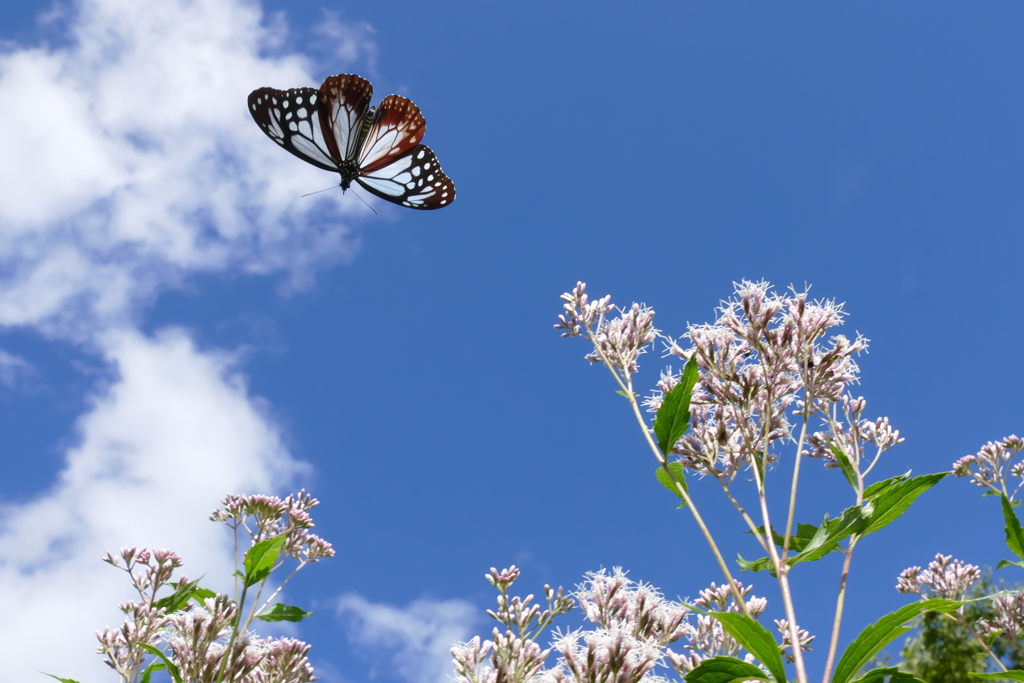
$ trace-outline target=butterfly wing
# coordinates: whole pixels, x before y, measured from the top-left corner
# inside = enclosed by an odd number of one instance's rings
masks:
[[[372,123],[358,155],[359,166],[364,173],[375,171],[384,168],[419,144],[425,132],[425,121],[417,106],[408,99],[395,95],[389,95],[378,106]]]
[[[361,170],[357,182],[370,192],[384,199],[407,207],[419,209],[437,209],[450,204],[455,198],[454,184],[443,172],[432,150],[428,147],[419,143],[425,132],[425,121],[417,106],[408,99],[395,95],[389,95],[380,103],[358,156],[358,162]]]
[[[322,95],[314,88],[299,88],[283,91],[270,88],[260,88],[250,94],[248,100],[249,109],[255,121],[268,136],[292,154],[322,169],[337,172],[341,160],[331,149],[324,135],[321,118]]]
[[[366,80],[354,74],[342,74],[326,78],[320,88],[322,101],[320,122],[322,127],[322,132],[333,157],[342,160],[352,160],[356,158],[359,134],[368,111],[372,93],[372,85]]]
[[[420,143],[425,131],[425,121],[417,106],[407,99],[396,95],[389,95],[371,115],[369,105],[372,95],[372,84],[356,75],[343,74],[327,78],[319,89],[300,88],[283,91],[262,87],[249,95],[249,107],[254,120],[269,137],[294,155],[322,169],[342,173],[342,187],[347,188],[349,179],[358,171],[357,182],[370,192],[386,200],[415,209],[436,209],[449,205],[455,198],[454,184],[443,172],[432,150]],[[368,115],[372,117],[364,140],[359,140]]]
[[[403,155],[391,159],[390,163],[369,172],[364,169],[356,181],[370,192],[386,200],[414,209],[437,209],[449,205],[455,198],[455,188],[450,178],[444,174],[432,150],[424,145],[417,145]]]

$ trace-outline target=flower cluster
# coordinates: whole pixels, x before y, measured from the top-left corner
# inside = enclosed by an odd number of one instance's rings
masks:
[[[104,656],[104,662],[113,669],[125,680],[131,680],[132,672],[140,670],[149,653],[139,645],[158,643],[169,620],[164,610],[155,606],[157,592],[169,583],[174,571],[182,566],[182,559],[174,551],[159,549],[151,551],[144,548],[122,547],[117,556],[107,553],[103,560],[112,566],[123,569],[128,575],[140,599],[119,603],[119,610],[126,615],[123,624],[117,629],[108,627],[96,633],[100,645],[97,651]],[[188,578],[183,576],[177,581],[180,588],[188,584]]]
[[[796,658],[791,653],[793,649],[790,626],[787,619],[775,619],[774,622],[777,630],[780,634],[782,639],[784,652],[787,659],[791,662]],[[816,636],[811,635],[807,630],[797,627],[797,639],[799,644],[800,650],[805,651],[811,650],[810,644],[815,640]]]
[[[682,602],[668,600],[652,586],[630,580],[621,568],[588,573],[571,598],[545,587],[551,609],[541,612],[528,606],[533,598],[508,598],[507,590],[520,574],[515,567],[500,572],[492,568],[487,580],[501,591],[499,610],[487,612],[507,627],[505,633],[495,628],[489,641],[477,637],[452,648],[457,683],[659,683],[666,680],[652,672],[657,665],[670,665],[683,676],[708,658],[723,655],[737,656],[741,648],[722,628],[712,616],[698,615],[696,626],[689,620],[695,612]],[[556,633],[552,648],[544,649],[534,641],[539,634],[538,623],[546,624],[571,608],[574,599],[595,628]],[[729,588],[712,585],[694,602],[699,609],[711,611],[740,611]],[[766,600],[752,596],[745,601],[752,616],[756,618],[765,610]],[[561,656],[553,668],[542,668],[552,650]],[[801,647],[814,639],[801,630]],[[752,588],[736,584],[741,594],[746,596]],[[668,647],[674,643],[682,643],[680,655]]]
[[[542,611],[538,605],[531,604],[534,597],[531,593],[525,598],[509,597],[508,590],[520,576],[520,570],[514,566],[499,571],[493,567],[486,576],[487,581],[499,591],[497,610],[488,610],[487,614],[507,628],[504,632],[495,626],[491,640],[484,641],[478,636],[467,642],[455,644],[451,650],[458,683],[522,683],[538,676],[551,649],[542,649],[534,640],[557,617],[571,610],[575,601],[564,594],[563,588],[553,589],[549,586],[544,587],[548,608]]]
[[[238,683],[309,683],[318,680],[308,660],[309,644],[290,638],[259,638],[247,629],[250,623],[268,607],[270,600],[252,606],[248,619],[242,621],[241,605],[230,598],[201,588],[183,576],[172,582],[174,572],[182,566],[182,559],[173,551],[126,547],[115,556],[109,553],[103,560],[127,573],[140,599],[119,605],[126,617],[120,628],[107,628],[97,633],[99,652],[124,681],[149,680],[144,672],[154,648],[160,650],[178,670],[181,680],[192,682],[234,681]],[[227,523],[237,534],[240,528],[249,531],[253,544],[280,536],[286,538],[281,555],[296,559],[300,566],[335,554],[330,544],[308,532],[314,525],[307,511],[318,504],[316,500],[302,492],[283,500],[277,497],[228,495],[223,501],[224,509],[215,511],[210,519]],[[258,581],[260,590],[267,581]]]
[[[952,472],[959,477],[970,477],[976,485],[988,489],[993,493],[1002,493],[1012,501],[1024,483],[1024,461],[1015,463],[1016,454],[1024,449],[1024,439],[1011,435],[998,442],[990,442],[983,446],[977,454],[965,456],[954,463]],[[1011,477],[1021,479],[1013,488],[1008,485]]]
[[[168,646],[168,658],[178,667],[182,680],[200,682],[227,680],[249,683],[309,683],[317,680],[308,661],[309,645],[291,638],[258,640],[246,632],[231,640],[230,635],[238,613],[237,606],[225,595],[216,595],[202,599],[202,605],[191,603],[178,610],[173,609],[173,600],[157,599],[157,593],[164,587],[181,591],[190,584],[184,575],[171,584],[172,572],[183,564],[174,551],[127,547],[121,549],[118,556],[107,554],[104,561],[127,572],[141,599],[118,605],[127,617],[120,628],[108,628],[98,632],[99,652],[124,681],[135,681],[143,669],[151,647]]]
[[[900,593],[917,594],[926,597],[934,597],[952,600],[960,600],[966,593],[967,589],[981,577],[980,568],[938,553],[925,571],[919,566],[910,567],[901,572],[898,578],[897,589]]]
[[[998,596],[993,601],[992,605],[995,617],[992,622],[980,622],[980,631],[984,634],[991,637],[997,636],[1010,640],[1017,640],[1024,631],[1024,593],[1017,593]]]
[[[572,610],[575,600],[564,595],[564,589],[560,586],[556,591],[548,585],[544,585],[545,597],[549,607],[542,612],[539,605],[531,604],[534,598],[532,594],[523,599],[517,596],[509,598],[507,590],[520,575],[520,570],[515,565],[500,572],[493,568],[486,576],[487,580],[501,592],[497,598],[498,610],[488,610],[487,614],[510,630],[515,629],[520,637],[531,638],[544,629],[558,616]]]
[[[637,373],[639,367],[637,362],[640,355],[646,352],[646,347],[657,338],[659,332],[653,325],[654,310],[635,302],[630,308],[621,310],[619,317],[608,319],[604,315],[616,309],[610,304],[610,295],[592,302],[585,291],[586,285],[579,281],[573,291],[562,295],[564,312],[559,317],[559,322],[554,329],[564,329],[563,337],[583,336],[594,344],[595,350],[585,356],[587,360],[596,363],[603,363],[627,376]]]
[[[560,635],[554,644],[561,656],[558,667],[546,673],[542,680],[557,683],[638,683],[642,680],[651,683],[658,677],[648,675],[652,668],[664,658],[663,650],[652,642],[633,637],[623,628],[601,628],[589,631],[575,631]]]
[[[863,417],[866,406],[866,399],[859,397],[855,399],[848,394],[842,396],[836,407],[837,411],[842,418],[833,420],[829,430],[816,432],[807,436],[808,447],[802,452],[806,456],[823,460],[827,467],[839,467],[837,451],[848,457],[862,476],[869,472],[882,454],[903,441],[898,430],[893,429],[887,417],[876,418],[873,422]],[[866,444],[874,444],[876,448],[872,462],[863,468],[859,467]]]
[[[451,649],[456,675],[455,680],[460,683],[522,683],[538,676],[551,649],[543,650],[534,640],[517,636],[510,631],[502,632],[496,627],[492,633],[492,640],[482,641],[479,636],[466,643],[457,643]]]
[[[684,621],[692,611],[683,604],[666,600],[657,589],[647,584],[631,581],[620,567],[616,567],[610,574],[605,571],[589,572],[574,594],[588,620],[606,629],[627,630],[631,636],[662,646],[676,641],[691,632]]]
[[[564,329],[563,338],[583,335],[600,326],[606,313],[610,312],[615,309],[610,303],[610,294],[596,301],[591,301],[586,293],[586,284],[578,281],[576,286],[572,292],[565,293],[560,297],[564,302],[563,308],[564,312],[559,317],[559,323],[555,325],[555,329]]]
[[[842,323],[845,315],[840,304],[830,301],[810,301],[806,290],[785,296],[774,293],[769,283],[744,281],[735,285],[735,297],[722,303],[715,323],[690,326],[686,335],[691,347],[684,349],[677,340],[669,342],[669,353],[684,360],[695,359],[701,376],[691,403],[692,428],[674,448],[684,465],[701,473],[712,473],[728,482],[755,458],[763,458],[770,464],[776,458],[771,444],[791,437],[792,427],[787,414],[791,408],[806,418],[816,415],[830,425],[834,425],[832,406],[845,400],[847,386],[858,380],[858,367],[853,357],[866,349],[868,340],[860,336],[853,340],[837,334],[823,344],[829,329]],[[657,393],[645,402],[655,412],[661,404],[662,398],[680,379],[670,371],[662,375]],[[876,438],[898,439],[898,435],[880,434]],[[876,420],[879,431],[889,423]],[[857,421],[859,431],[870,430]]]
[[[599,683],[605,681],[620,683],[654,683],[663,679],[650,672],[672,654],[666,646],[694,633],[692,625],[685,621],[692,610],[680,603],[667,600],[652,586],[630,580],[621,568],[614,568],[610,574],[604,570],[588,573],[573,595],[577,600],[587,619],[598,627],[590,631],[578,630],[559,635],[554,644],[561,656],[557,667],[545,673],[545,680],[555,683]]]
[[[302,490],[283,499],[273,496],[228,494],[222,501],[224,509],[215,509],[210,516],[211,521],[224,522],[237,533],[240,528],[247,531],[253,544],[271,537],[286,536],[287,540],[282,554],[300,561],[301,565],[336,556],[332,545],[309,531],[314,525],[308,511],[320,504],[317,500]]]
[[[738,656],[742,649],[738,642],[723,629],[720,621],[707,614],[698,614],[695,627],[691,626],[688,634],[688,641],[683,647],[684,653],[678,654],[670,650],[667,653],[669,660],[676,671],[684,675],[701,664],[704,660],[719,656]],[[741,607],[736,603],[734,593],[728,585],[717,586],[713,581],[709,587],[700,591],[694,605],[700,609],[712,612],[741,612]],[[743,597],[751,617],[757,619],[762,615],[767,606],[767,599],[749,595],[753,587],[736,582],[735,586]],[[753,658],[748,654],[744,660],[753,663]]]
[[[554,645],[561,655],[559,664],[546,674],[546,679],[555,683],[615,681],[622,683],[653,682],[662,679],[650,673],[654,666],[663,663],[669,651],[666,646],[692,633],[693,627],[685,621],[691,610],[681,603],[668,601],[653,586],[631,581],[620,567],[609,573],[604,570],[588,573],[574,594],[587,619],[598,627],[590,631],[577,630],[559,635]]]

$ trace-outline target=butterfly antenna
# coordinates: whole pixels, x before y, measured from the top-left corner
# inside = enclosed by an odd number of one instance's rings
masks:
[[[336,185],[325,189],[301,195],[302,198],[335,189],[340,186]],[[372,210],[375,215],[379,215],[374,208],[370,205],[357,193],[353,193],[369,208]]]
[[[354,192],[354,193],[367,207],[371,209],[375,215],[379,215],[374,208],[363,199],[359,194]]]
[[[303,198],[316,194],[335,189],[340,186],[337,185],[321,190],[301,195],[302,199]]]

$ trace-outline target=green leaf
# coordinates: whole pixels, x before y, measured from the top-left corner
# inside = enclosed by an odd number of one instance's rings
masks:
[[[164,611],[167,615],[181,610],[185,608],[190,600],[194,598],[199,602],[206,598],[213,597],[217,594],[209,589],[202,588],[198,586],[199,581],[204,577],[202,577],[186,584],[177,588],[174,593],[155,602],[153,606]]]
[[[139,647],[156,656],[160,659],[165,666],[167,671],[170,673],[175,683],[182,683],[182,680],[179,668],[171,662],[169,658],[165,655],[163,651],[156,647],[145,643],[138,643]]]
[[[946,472],[919,476],[910,479],[908,475],[901,475],[871,485],[865,492],[865,503],[861,506],[852,506],[845,509],[839,518],[830,521],[827,515],[819,527],[800,525],[795,539],[799,539],[800,552],[787,558],[788,567],[804,561],[815,561],[838,549],[841,541],[852,535],[864,536],[885,527],[904,513],[919,495],[936,484],[950,473]],[[774,570],[768,557],[748,562],[740,557],[740,565],[744,571],[750,570],[757,571],[768,569],[774,576]],[[781,546],[782,540],[781,536],[773,532],[774,543]],[[796,550],[797,546],[791,539],[791,546]],[[1024,548],[1024,533],[1020,541]]]
[[[865,500],[873,500],[895,486],[906,480],[911,476],[909,470],[908,473],[877,482],[868,486],[864,494]]]
[[[662,404],[658,410],[654,422],[654,431],[657,438],[659,447],[663,455],[668,456],[675,445],[688,428],[690,419],[689,407],[693,389],[699,378],[699,374],[695,358],[691,357],[685,365],[679,381],[673,388],[664,395]]]
[[[766,681],[770,679],[761,669],[754,665],[733,657],[720,656],[705,660],[685,675],[684,680],[688,683],[737,683],[741,681],[759,680]]]
[[[815,537],[818,531],[819,527],[809,524],[798,523],[796,533],[790,537],[790,550],[798,553],[806,549]],[[776,545],[782,547],[784,538],[781,534],[773,533]]]
[[[218,594],[214,591],[206,588],[198,587],[194,593],[192,597],[195,600],[200,603],[204,600],[209,598],[216,597]]]
[[[817,527],[806,524],[799,524],[795,535],[790,538],[790,549],[798,551],[787,559],[787,566],[793,566],[804,561],[815,561],[838,549],[841,541],[854,534],[861,533],[868,524],[873,508],[873,503],[867,502],[864,507],[852,506],[843,511],[840,517],[832,520],[826,515],[821,525]],[[775,576],[774,568],[769,558],[765,557],[754,561],[746,561],[741,558],[740,565],[744,571],[750,570],[757,571],[768,569]],[[773,530],[772,534],[773,542],[781,548],[785,538]],[[764,533],[764,527],[759,527],[760,532]]]
[[[167,664],[162,661],[153,661],[144,671],[139,683],[151,683],[152,673],[160,671],[167,670]]]
[[[774,568],[770,558],[765,557],[752,561],[745,560],[741,555],[737,554],[737,563],[743,572],[752,571],[756,572],[761,571],[769,571],[773,577],[775,575]]]
[[[726,631],[744,648],[767,668],[777,683],[786,683],[786,678],[785,670],[779,647],[772,635],[759,623],[744,614],[735,612],[715,612],[708,615],[718,620]]]
[[[874,623],[869,625],[851,642],[837,664],[832,683],[848,683],[866,663],[886,645],[910,629],[905,623],[924,612],[929,611],[948,613],[956,610],[964,602],[939,599],[931,599],[912,603],[884,616]]]
[[[818,531],[818,527],[813,525],[798,523],[796,533],[791,536],[790,541],[790,550],[799,551],[804,549]],[[784,541],[784,536],[773,529],[771,534],[774,543],[777,547],[782,548]],[[760,526],[756,529],[763,535],[765,532],[765,526]],[[754,533],[749,531],[747,533],[752,535]]]
[[[986,680],[1001,680],[1024,681],[1024,671],[1020,670],[1009,670],[1004,672],[984,673],[980,673],[968,672],[968,676]]]
[[[998,562],[996,569],[1001,569],[1007,566],[1014,566],[1020,568],[1024,568],[1024,562],[1005,560],[1005,559]]]
[[[684,508],[686,504],[685,500],[666,470],[666,467],[673,474],[683,489],[688,491],[683,465],[678,462],[672,462],[663,466],[659,466],[656,471],[656,477],[661,484],[675,495],[683,501],[677,509]]]
[[[307,612],[297,607],[285,605],[277,603],[267,612],[256,617],[262,621],[271,622],[284,621],[297,622],[307,617],[312,616],[313,612]]]
[[[250,587],[267,578],[279,556],[287,539],[285,535],[279,535],[259,542],[252,546],[245,555],[244,564],[245,573],[244,580],[245,587]]]
[[[815,561],[834,551],[838,548],[841,541],[854,534],[861,534],[869,524],[873,509],[873,504],[869,502],[862,507],[852,506],[844,510],[840,517],[831,521],[826,517],[818,531],[800,553],[790,558],[790,566],[805,561]]]
[[[877,668],[869,672],[853,683],[882,683],[887,680],[890,683],[928,683],[910,673],[900,671],[897,667],[889,667],[887,668]]]
[[[788,559],[788,564],[792,565],[798,562],[802,556],[812,552],[817,553],[817,557],[812,559],[817,559],[838,547],[839,538],[835,538],[836,534],[830,534],[830,527],[838,527],[839,520],[830,520],[828,515],[826,514],[821,525],[814,529],[814,532],[804,545],[803,550]]]
[[[61,681],[61,683],[80,683],[74,679],[67,678],[63,678],[44,672],[39,672],[44,675],[48,676],[56,680]]]
[[[1024,559],[1024,532],[1010,502],[1005,495],[1001,495],[1003,513],[1006,525],[1005,531],[1008,548],[1019,558]]]
[[[907,479],[905,475],[892,479],[901,479],[891,485],[878,489],[877,495],[872,495],[871,499],[874,504],[874,509],[867,528],[858,535],[864,536],[879,530],[900,517],[919,495],[932,487],[949,474],[949,472],[941,472]],[[867,490],[874,489],[874,485]]]
[[[857,489],[858,481],[857,473],[851,461],[844,451],[837,446],[830,440],[828,445],[840,468],[844,476],[852,488]]]

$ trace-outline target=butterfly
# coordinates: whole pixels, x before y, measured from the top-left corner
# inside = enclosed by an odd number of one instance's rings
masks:
[[[294,155],[320,168],[339,173],[341,189],[347,190],[354,181],[371,193],[391,202],[415,209],[437,209],[449,205],[455,198],[455,185],[442,170],[432,149],[420,143],[426,128],[425,121],[416,104],[403,97],[389,94],[377,107],[371,108],[372,85],[359,75],[341,74],[327,78],[319,88],[296,88],[282,91],[271,88],[259,88],[248,96],[249,110],[257,124],[269,137]]]

